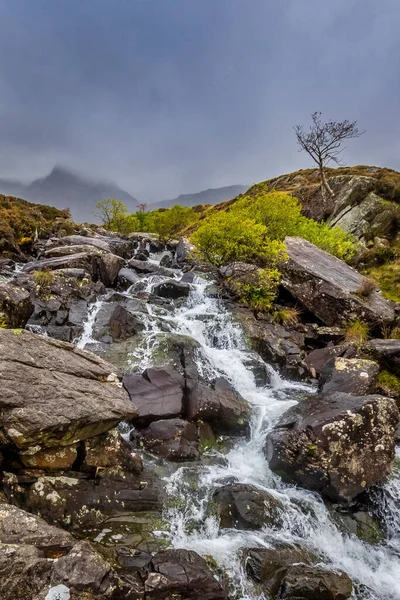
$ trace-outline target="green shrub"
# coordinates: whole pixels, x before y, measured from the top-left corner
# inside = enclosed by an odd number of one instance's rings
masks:
[[[54,274],[50,271],[38,270],[33,273],[33,279],[36,285],[37,285],[41,288],[46,288],[50,286],[54,283],[55,278]]]
[[[345,333],[345,341],[350,343],[354,343],[355,345],[359,346],[366,342],[369,336],[369,328],[367,324],[357,320],[350,323],[347,327]]]
[[[387,371],[383,370],[378,374],[377,381],[377,387],[386,395],[393,397],[400,397],[400,379],[395,375]]]
[[[162,241],[167,242],[180,233],[184,229],[197,220],[197,215],[192,208],[176,205],[169,209],[160,209],[146,214],[146,218],[142,220],[146,231],[157,233]]]
[[[274,321],[281,324],[293,324],[297,323],[301,314],[301,311],[295,308],[286,308],[278,310],[274,313],[273,318]]]
[[[386,264],[376,268],[370,269],[367,274],[374,279],[378,283],[384,297],[395,302],[400,302],[400,259],[392,263]]]
[[[280,272],[276,269],[259,269],[250,276],[246,282],[238,281],[236,283],[239,295],[241,301],[247,304],[255,310],[266,311],[270,310],[275,299],[280,279]]]

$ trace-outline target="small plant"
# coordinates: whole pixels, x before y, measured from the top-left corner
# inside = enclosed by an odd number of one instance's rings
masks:
[[[400,327],[396,327],[392,328],[388,326],[384,326],[383,328],[382,326],[382,335],[384,339],[400,339]]]
[[[357,289],[355,293],[360,296],[368,298],[377,288],[377,284],[376,283],[373,279],[366,277],[364,277],[360,285]]]
[[[395,375],[387,371],[383,370],[379,374],[377,378],[377,388],[381,391],[386,395],[390,397],[400,397],[400,379]]]
[[[367,324],[357,320],[349,324],[345,332],[345,341],[350,343],[354,343],[355,345],[360,346],[368,340],[369,334],[369,328]]]
[[[33,279],[36,285],[37,285],[41,288],[46,288],[50,286],[54,283],[55,277],[53,273],[49,271],[40,270],[36,271],[35,271],[33,275]]]
[[[281,324],[296,324],[298,321],[301,314],[301,311],[295,308],[285,308],[278,311],[274,313],[273,320]]]

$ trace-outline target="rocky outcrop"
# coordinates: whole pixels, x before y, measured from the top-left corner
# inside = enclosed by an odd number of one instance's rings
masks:
[[[187,283],[171,280],[157,284],[153,289],[153,293],[160,297],[174,299],[183,298],[188,296],[190,291],[190,285]]]
[[[8,283],[0,284],[0,327],[15,328],[20,328],[24,327],[34,309],[29,292],[14,285]]]
[[[362,350],[365,354],[369,355],[379,361],[381,365],[400,376],[400,340],[396,339],[375,339],[368,342],[363,346]]]
[[[283,545],[277,548],[256,548],[245,551],[245,567],[248,575],[261,586],[271,599],[276,600],[282,599],[305,600],[346,600],[351,597],[353,588],[352,583],[347,574],[341,571],[333,572],[318,566],[312,566],[314,557],[299,547],[287,546]]]
[[[213,499],[220,522],[220,528],[233,528],[249,530],[254,529],[260,529],[265,526],[278,524],[280,515],[282,512],[282,507],[279,501],[272,493],[254,486],[246,484],[234,483],[235,484],[225,485],[217,489],[213,495]]]
[[[123,340],[136,335],[144,329],[143,316],[146,312],[144,304],[139,300],[128,298],[119,293],[115,293],[104,301],[96,315],[93,330],[93,337],[98,340],[107,343]]]
[[[338,391],[356,395],[363,395],[374,391],[376,386],[377,377],[380,369],[378,364],[374,361],[358,358],[351,359],[339,357],[327,365],[322,372],[319,382],[321,391],[325,393]]]
[[[285,242],[289,259],[282,267],[282,275],[281,284],[288,291],[316,316],[328,326],[343,325],[354,319],[360,319],[372,326],[390,324],[394,322],[395,315],[393,303],[383,298],[379,291],[375,290],[371,291],[367,297],[361,293],[366,278],[342,261],[322,250],[304,239],[296,237],[286,237]]]
[[[194,460],[200,458],[199,439],[199,435],[196,425],[182,419],[176,418],[172,419],[153,421],[147,428],[143,429],[138,433],[137,438],[141,446],[143,446],[148,450],[164,458],[171,460]]]
[[[266,453],[271,469],[279,473],[284,479],[320,493],[334,502],[347,502],[365,490],[368,486],[381,481],[391,472],[395,447],[395,432],[400,417],[394,400],[377,395],[355,396],[338,392],[333,392],[328,394],[308,398],[287,411],[267,438]]]
[[[128,393],[132,403],[136,406],[138,411],[135,422],[142,424],[148,424],[153,421],[161,419],[166,419],[180,416],[182,412],[183,392],[184,380],[178,373],[162,369],[147,368],[142,374],[133,373],[124,375],[123,384]]]
[[[71,445],[104,432],[113,427],[122,420],[136,417],[136,409],[119,383],[113,366],[92,354],[78,350],[75,346],[27,332],[0,329],[0,371],[2,383],[0,390],[0,446],[12,446],[25,453],[33,454],[46,448]]]
[[[128,263],[128,267],[133,270],[140,274],[157,274],[157,275],[169,277],[174,275],[174,271],[171,269],[167,269],[166,267],[162,267],[154,263],[142,261],[134,259],[131,259]]]

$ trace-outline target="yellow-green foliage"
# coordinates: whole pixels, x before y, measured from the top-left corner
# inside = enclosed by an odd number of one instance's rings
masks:
[[[357,320],[349,324],[345,332],[345,341],[356,344],[357,346],[361,345],[367,341],[369,336],[369,328],[367,324]]]
[[[400,397],[400,379],[395,375],[385,370],[380,372],[377,378],[377,387],[385,394],[392,397]]]
[[[54,283],[55,277],[53,273],[49,271],[40,270],[36,271],[35,271],[33,275],[33,279],[36,285],[37,285],[41,288],[49,287],[50,286]]]
[[[293,324],[297,323],[299,318],[301,314],[301,311],[295,308],[285,308],[275,312],[273,317],[274,321],[283,324],[287,323],[289,324]]]
[[[161,209],[145,214],[145,218],[142,218],[144,230],[158,234],[161,240],[166,242],[178,235],[184,229],[197,220],[197,215],[193,208],[176,205],[169,209]]]
[[[307,218],[301,214],[301,206],[297,198],[283,192],[264,192],[254,197],[244,197],[231,206],[230,211],[242,211],[248,214],[258,222],[266,226],[268,235],[271,239],[282,240],[287,236],[300,236],[341,259],[346,259],[351,257],[355,249],[353,238],[339,228],[331,228],[327,225]]]
[[[236,281],[236,285],[242,302],[244,302],[256,310],[266,311],[270,309],[275,299],[280,278],[280,272],[276,269],[270,267],[265,269],[260,269],[254,272],[248,277],[246,281]]]
[[[400,302],[400,260],[397,260],[392,263],[382,265],[378,267],[369,270],[368,275],[377,281],[382,292],[382,293],[386,298],[395,302]]]

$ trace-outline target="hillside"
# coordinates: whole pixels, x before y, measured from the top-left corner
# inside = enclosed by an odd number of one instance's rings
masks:
[[[160,208],[169,208],[177,204],[183,206],[193,207],[199,205],[214,205],[228,200],[245,192],[248,186],[240,185],[233,185],[219,188],[205,190],[197,193],[189,194],[182,194],[176,198],[153,203],[149,204],[148,209],[153,210]]]
[[[61,167],[55,167],[48,176],[38,179],[27,185],[14,181],[0,180],[0,191],[9,195],[23,197],[31,202],[54,206],[62,210],[69,207],[73,219],[78,222],[88,221],[93,222],[94,218],[92,213],[95,209],[97,202],[106,198],[116,198],[126,204],[129,212],[135,212],[138,200],[114,184],[105,182],[94,182],[72,173]]]

